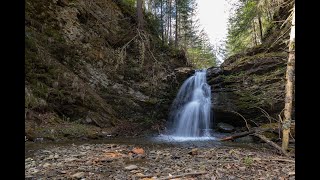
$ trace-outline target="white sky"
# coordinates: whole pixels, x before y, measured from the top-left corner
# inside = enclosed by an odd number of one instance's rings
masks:
[[[232,6],[231,3],[236,2],[238,1],[236,0],[197,0],[198,6],[198,17],[200,21],[201,27],[203,27],[208,35],[210,39],[210,41],[213,45],[220,44],[219,42],[226,39],[227,35],[227,27],[228,19],[231,14],[232,10]]]

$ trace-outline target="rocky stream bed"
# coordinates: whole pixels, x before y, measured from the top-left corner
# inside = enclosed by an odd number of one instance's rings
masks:
[[[202,143],[202,145],[195,143],[166,144],[156,143],[116,143],[112,142],[96,143],[75,143],[55,144],[35,143],[26,143],[25,168],[25,179],[115,179],[119,180],[134,179],[141,179],[145,180],[154,179],[249,179],[271,180],[276,179],[295,179],[295,159],[281,156],[266,146],[254,144],[239,144],[233,143],[222,145],[217,143],[211,144]]]

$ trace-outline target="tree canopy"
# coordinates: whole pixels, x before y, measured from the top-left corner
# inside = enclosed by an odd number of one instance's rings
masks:
[[[144,2],[143,8],[146,18],[151,19],[155,21],[153,29],[159,36],[164,46],[169,46],[176,49],[183,50],[186,54],[190,65],[194,66],[196,68],[205,68],[217,65],[217,59],[215,55],[215,51],[214,47],[210,42],[208,36],[204,30],[200,28],[199,19],[196,18],[197,12],[197,5],[196,0],[150,0]],[[126,3],[132,6],[137,6],[134,0],[122,0]]]

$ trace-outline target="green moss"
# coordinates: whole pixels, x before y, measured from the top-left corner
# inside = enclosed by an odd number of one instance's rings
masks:
[[[253,162],[253,158],[248,156],[247,155],[244,159],[243,157],[243,163],[246,165],[250,166]]]
[[[246,77],[246,73],[245,71],[241,71],[241,72],[234,74],[224,75],[220,75],[220,76],[223,80],[225,82],[236,82],[243,79],[242,78],[242,77]]]
[[[25,39],[25,49],[32,52],[37,52],[37,48],[36,43],[34,39],[35,38],[29,37],[31,36],[26,36]]]
[[[274,140],[279,138],[280,137],[276,134],[271,132],[263,132],[262,134],[269,139]]]
[[[256,105],[259,100],[259,96],[253,95],[252,92],[248,91],[237,91],[239,92],[234,92],[240,97],[235,101],[235,105],[240,109],[247,109],[251,108]]]
[[[89,137],[90,138],[97,138],[97,134],[95,130],[93,130],[97,128],[89,125],[87,125],[81,124],[73,122],[69,122],[71,123],[67,123],[63,124],[63,128],[61,128],[61,125],[57,126],[39,126],[34,129],[34,133],[35,133],[37,137],[41,137],[49,139],[62,139],[66,137],[69,138]]]
[[[44,33],[49,37],[51,37],[59,43],[65,43],[65,40],[61,34],[58,30],[51,28],[53,27],[47,27],[49,28],[45,29]]]
[[[158,99],[156,98],[150,98],[144,102],[146,102],[146,103],[150,105],[154,105],[158,103]]]
[[[256,60],[261,59],[269,58],[274,57],[287,57],[287,53],[282,51],[277,52],[263,53],[260,53],[248,56],[243,56],[238,59],[237,60],[233,62],[232,66],[237,66],[241,64],[243,64],[247,62]]]
[[[284,77],[285,71],[286,71],[286,67],[284,66],[279,66],[278,68],[274,70],[264,74],[258,75],[254,74],[250,76],[252,77],[254,83],[261,83],[266,84],[264,83],[268,80],[278,79]]]

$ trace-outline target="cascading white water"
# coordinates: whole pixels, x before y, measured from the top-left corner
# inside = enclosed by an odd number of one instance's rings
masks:
[[[206,77],[206,70],[197,70],[194,75],[190,77],[184,82],[179,91],[173,103],[171,113],[171,117],[173,121],[174,131],[173,136],[180,137],[210,137],[210,133],[211,109],[211,87],[207,84]]]

